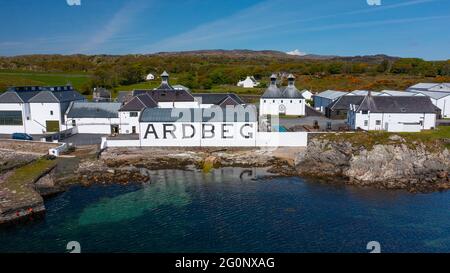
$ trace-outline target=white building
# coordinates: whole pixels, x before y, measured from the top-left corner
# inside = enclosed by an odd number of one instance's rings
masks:
[[[375,130],[382,130],[392,132],[418,132],[422,130],[426,130],[435,128],[436,120],[436,108],[428,97],[422,96],[376,96],[374,97],[369,94],[362,101],[359,105],[351,104],[348,114],[348,118],[347,122],[352,129]]]
[[[445,92],[450,92],[450,83],[418,83],[408,88],[407,91],[426,91]]]
[[[190,108],[194,109],[199,108],[209,108],[216,106],[225,107],[229,105],[245,105],[241,98],[235,94],[229,93],[199,93],[193,94],[180,86],[177,88],[172,87],[169,82],[169,73],[165,72],[161,75],[162,81],[160,86],[152,90],[135,90],[131,92],[131,98],[127,99],[119,110],[120,128],[120,134],[136,134],[140,133],[139,119],[143,110],[149,108],[165,108],[169,109],[176,108]]]
[[[331,90],[327,90],[320,93],[313,95],[314,108],[322,112],[325,112],[325,108],[333,102],[342,96],[343,96],[349,93],[346,92]]]
[[[407,91],[417,94],[421,94],[429,97],[434,105],[440,109],[440,118],[450,118],[450,83],[444,83],[440,84],[434,83],[420,83],[415,85],[408,88]]]
[[[17,132],[32,134],[45,134],[59,132],[65,129],[65,113],[71,102],[76,101],[83,101],[86,99],[70,86],[38,87],[14,87],[9,89],[0,96],[0,134],[9,134]]]
[[[155,76],[153,74],[149,73],[146,77],[145,79],[148,81],[154,80],[155,78]]]
[[[212,108],[176,108],[172,109],[164,108],[148,108],[143,111],[140,120],[140,138],[141,146],[240,146],[255,146],[255,139],[258,127],[257,122],[256,109],[253,107],[248,107],[246,111],[239,111],[235,114],[228,115],[224,108],[218,107]]]
[[[291,73],[288,77],[288,86],[280,89],[277,85],[277,78],[275,74],[273,74],[270,79],[270,84],[260,99],[259,112],[260,116],[267,115],[278,115],[301,116],[305,116],[305,99],[302,95],[300,91],[295,87],[295,78]]]
[[[247,88],[253,88],[259,85],[259,82],[252,76],[247,76],[245,80],[237,82],[237,86]]]
[[[69,129],[74,128],[77,133],[88,134],[110,134],[119,133],[119,127],[120,123],[119,114],[119,108],[121,107],[121,103],[109,102],[72,102],[66,112],[66,128]]]
[[[311,100],[313,96],[313,93],[311,91],[307,90],[302,90],[301,93],[303,97],[307,100]]]

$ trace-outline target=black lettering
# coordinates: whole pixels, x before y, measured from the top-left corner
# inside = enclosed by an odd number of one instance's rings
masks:
[[[176,137],[174,133],[176,130],[176,128],[174,124],[163,124],[163,139],[167,139],[167,133],[171,133],[170,134],[174,140],[175,138],[176,140]],[[168,129],[168,127],[171,127],[171,129]]]
[[[231,135],[225,135],[225,133],[227,133],[231,132],[224,127],[228,126],[232,126],[232,124],[227,124],[223,123],[221,127],[222,127],[221,134],[222,132],[222,137],[223,139],[227,139],[227,138],[231,139],[234,137]]]
[[[192,138],[193,138],[196,132],[194,125],[190,124],[183,124],[182,127],[183,139]],[[192,134],[189,136],[186,135],[186,127],[190,127],[192,130]]]
[[[144,136],[144,139],[147,139],[149,133],[150,134],[154,134],[155,138],[155,139],[159,139],[159,138],[153,125],[154,124],[149,124],[147,128],[146,132]]]
[[[245,127],[248,127],[253,128],[253,125],[251,124],[247,124],[249,123],[245,124],[241,127],[240,132],[241,136],[247,139],[252,138],[253,138],[253,134],[252,132],[248,132],[247,136],[246,134],[245,136],[243,131]]]
[[[206,139],[207,138],[214,138],[215,134],[215,126],[211,124],[202,124],[202,138]],[[206,126],[210,126],[211,129],[210,130],[206,130]],[[206,136],[206,132],[212,133],[211,134],[210,136]]]

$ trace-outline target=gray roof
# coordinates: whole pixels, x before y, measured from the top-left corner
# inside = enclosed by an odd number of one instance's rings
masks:
[[[410,92],[403,91],[391,90],[384,90],[380,93],[392,96],[416,96],[420,93]]]
[[[428,97],[422,96],[413,96],[409,97],[403,96],[400,97],[396,96],[366,96],[361,103],[355,112],[364,111],[369,111],[373,113],[436,113],[436,108]]]
[[[37,94],[30,99],[29,98],[29,102],[39,103],[54,102],[56,103],[61,102],[66,102],[84,100],[86,98],[76,91],[72,90],[68,90],[70,91],[42,91]]]
[[[445,92],[429,91],[421,91],[411,90],[411,93],[415,93],[422,94],[429,97],[437,100],[445,97],[450,96],[450,94],[449,92]]]
[[[0,95],[0,103],[24,103],[33,102],[37,103],[44,102],[67,102],[79,100],[85,100],[85,97],[76,91],[70,86],[50,86],[46,87],[38,86],[25,86],[21,87],[10,87],[7,91]]]
[[[264,98],[281,98],[282,96],[281,90],[279,89],[277,85],[273,84],[270,84],[268,88],[266,89],[264,93],[261,97]]]
[[[121,103],[111,102],[79,102],[77,101],[72,103],[67,112],[67,117],[70,118],[118,118],[118,111],[121,106]]]
[[[326,108],[333,110],[331,111],[344,110],[349,110],[351,104],[352,105],[359,105],[365,97],[366,96],[348,95],[344,95],[346,96],[342,96],[327,106]]]
[[[227,98],[230,98],[234,100],[238,104],[245,104],[245,102],[237,95],[233,93],[194,93],[193,96],[198,99],[199,97],[201,100],[202,104],[212,104],[219,105],[223,103]]]
[[[152,107],[157,107],[157,101],[156,103],[152,97],[151,97],[149,93],[144,93],[133,97],[133,98],[125,103],[120,109],[120,111],[140,111],[145,108]]]
[[[141,113],[140,122],[219,122],[223,121],[232,122],[257,122],[257,115],[256,108],[252,107],[248,107],[249,111],[247,112],[243,112],[239,115],[233,112],[228,112],[219,107],[215,107],[211,108],[147,108]]]
[[[284,88],[281,92],[282,96],[282,98],[298,98],[302,99],[303,97],[300,91],[293,85],[288,85],[288,86]]]
[[[314,95],[314,97],[320,97],[329,99],[334,100],[338,98],[347,94],[349,93],[345,92],[332,90],[327,90],[320,93]]]

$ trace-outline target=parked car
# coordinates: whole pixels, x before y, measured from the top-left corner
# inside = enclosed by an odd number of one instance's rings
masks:
[[[13,133],[11,138],[13,139],[22,140],[33,140],[33,137],[31,135],[24,133]]]

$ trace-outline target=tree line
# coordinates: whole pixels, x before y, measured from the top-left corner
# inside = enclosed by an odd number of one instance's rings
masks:
[[[444,61],[427,61],[416,58],[385,58],[369,59],[360,58],[356,60],[340,58],[317,60],[263,56],[257,56],[195,55],[171,55],[167,56],[155,54],[157,55],[129,55],[121,56],[99,55],[90,56],[86,55],[32,55],[0,58],[0,69],[48,72],[88,73],[92,76],[90,80],[82,89],[89,90],[98,86],[109,88],[142,82],[147,73],[153,73],[157,75],[165,70],[175,75],[178,82],[192,89],[209,89],[216,85],[234,85],[241,79],[248,75],[252,75],[264,81],[272,72],[287,72],[299,75],[323,76],[338,74],[346,74],[350,75],[363,74],[375,75],[380,74],[402,74],[422,76],[427,77],[450,76],[450,60]]]

